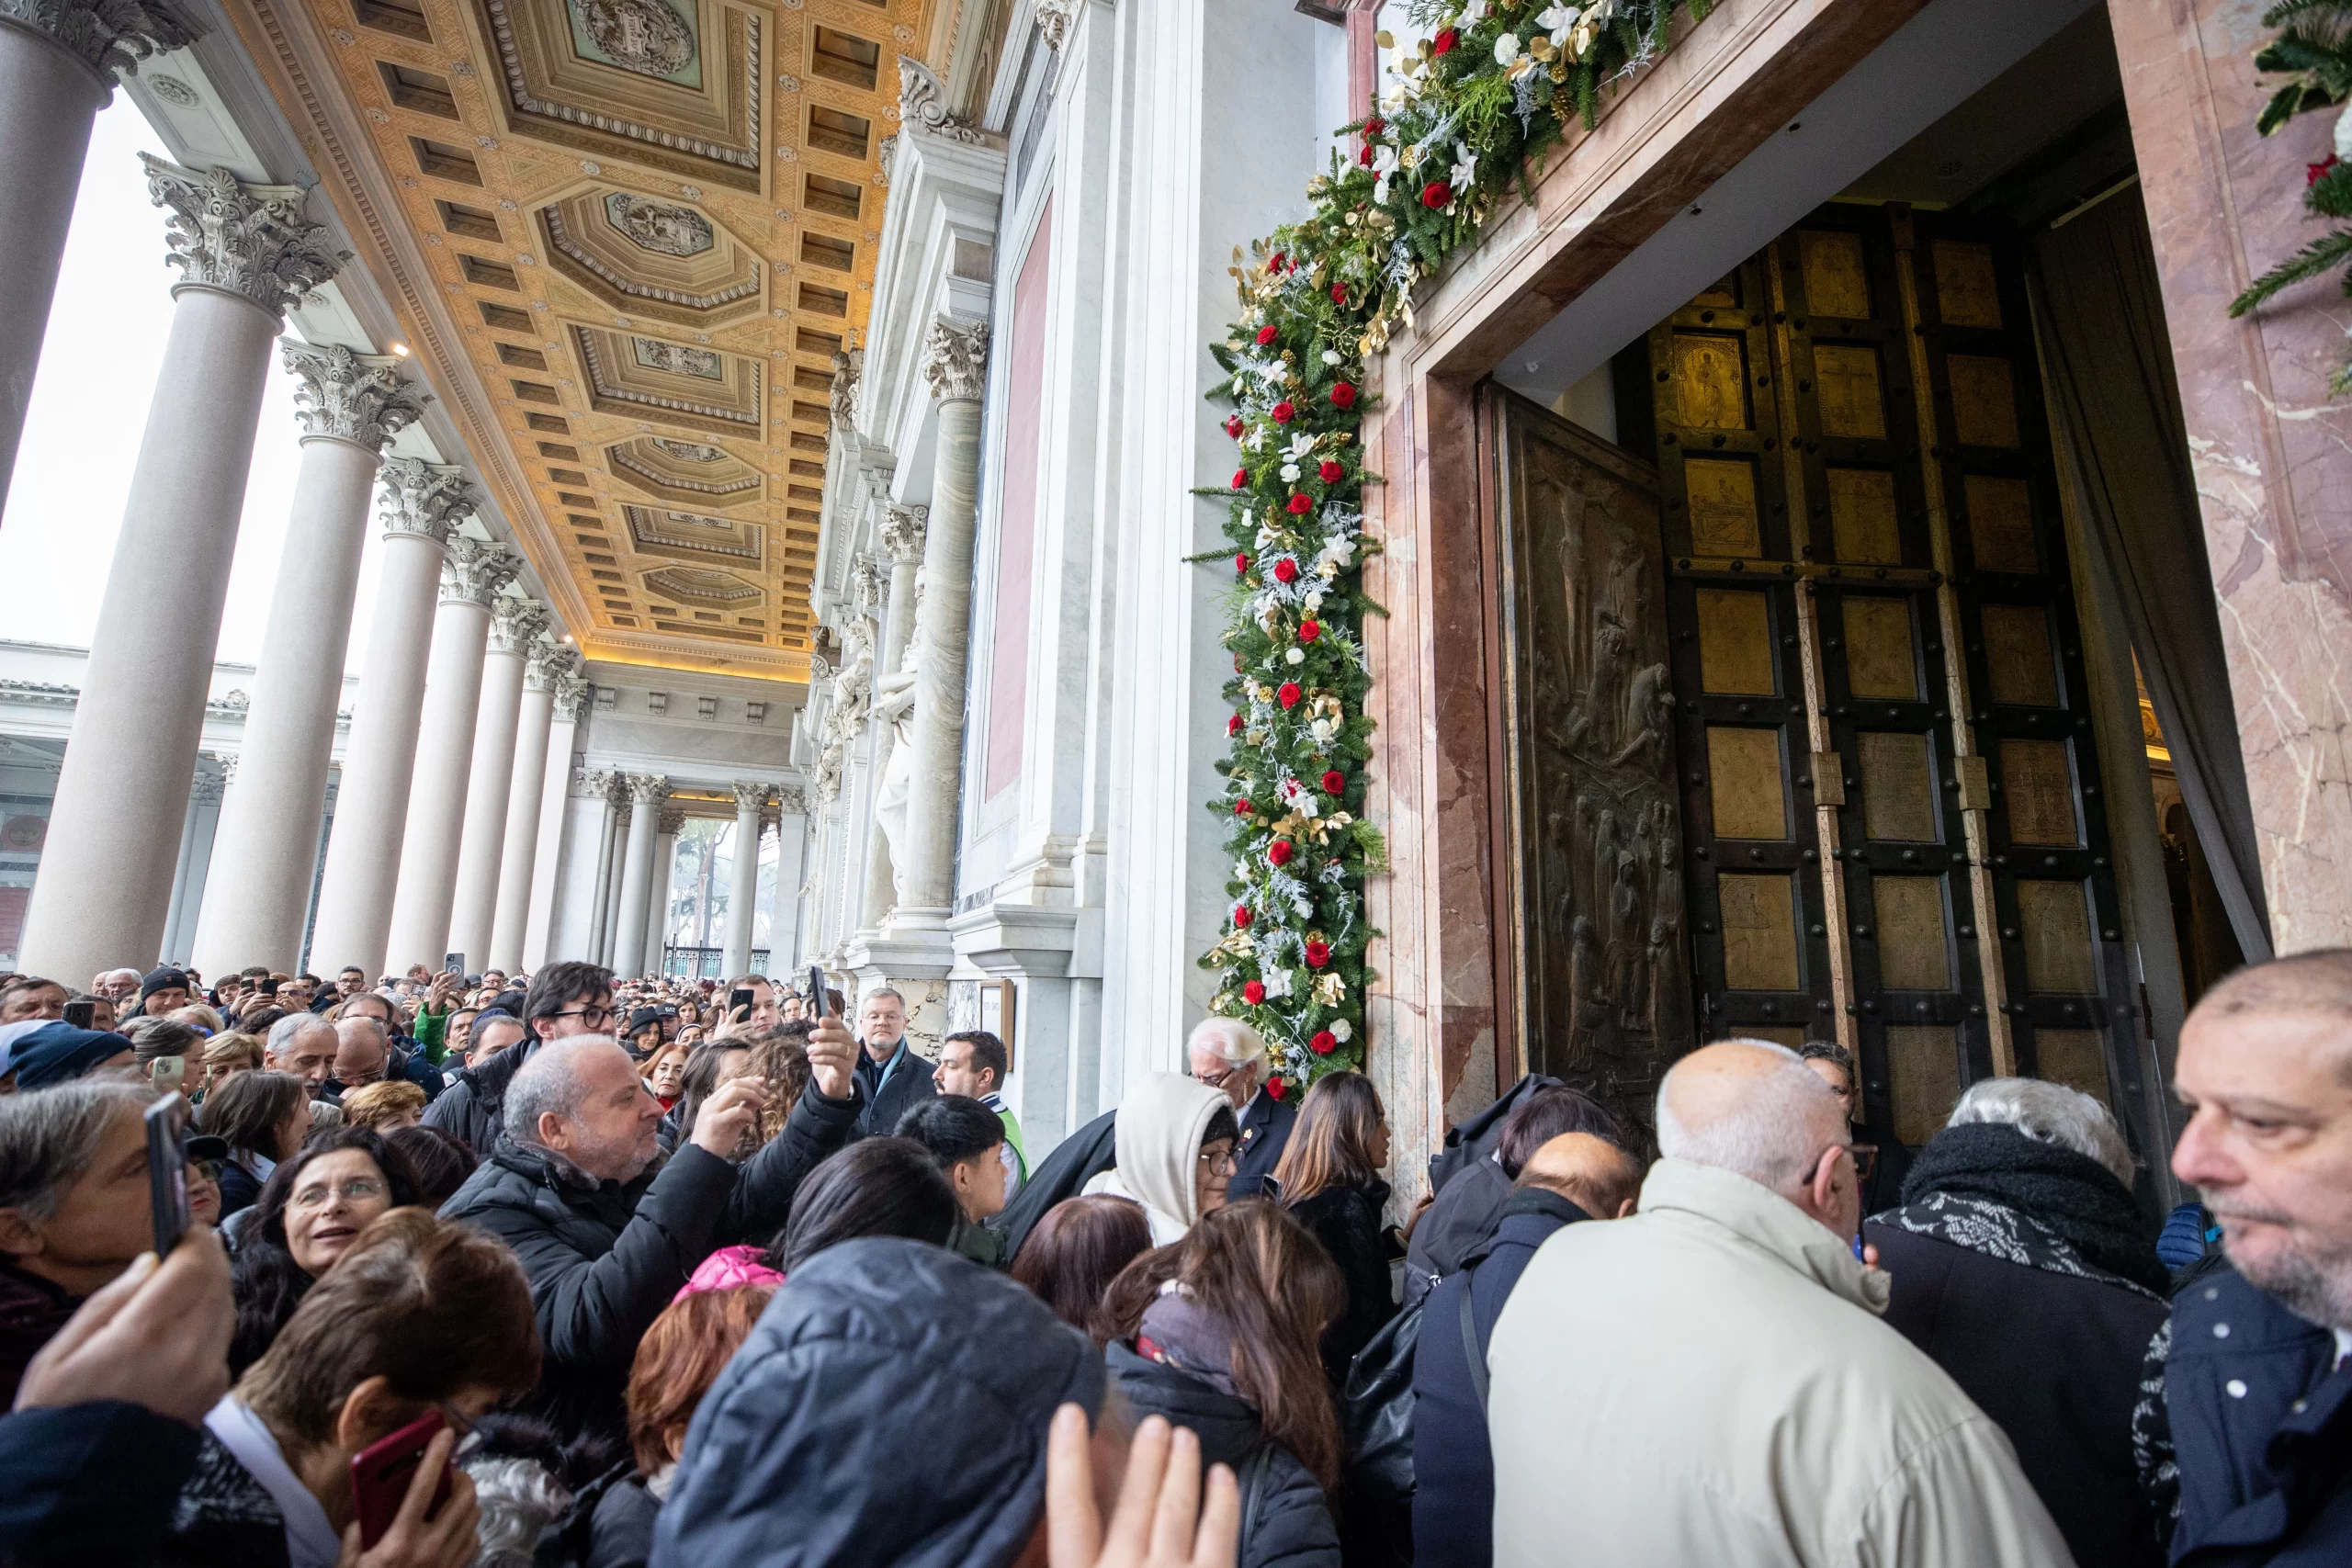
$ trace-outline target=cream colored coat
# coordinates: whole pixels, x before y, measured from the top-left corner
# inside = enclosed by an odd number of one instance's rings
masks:
[[[1634,1219],[1566,1226],[1538,1250],[1510,1296],[1490,1340],[1490,1421],[1497,1487],[1494,1538],[1497,1564],[1625,1568],[2041,1568],[2073,1561],[2052,1521],[2019,1470],[2007,1438],[1930,1359],[1881,1321],[1888,1282],[1813,1218],[1762,1186],[1724,1170],[1668,1159],[1652,1168]]]

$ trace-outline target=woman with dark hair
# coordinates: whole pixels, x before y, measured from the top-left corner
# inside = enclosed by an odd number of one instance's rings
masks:
[[[324,1131],[275,1169],[263,1187],[232,1262],[232,1280],[238,1314],[230,1351],[230,1371],[236,1377],[263,1356],[319,1277],[339,1261],[371,1222],[390,1210],[415,1204],[417,1183],[407,1157],[391,1150],[377,1134],[354,1127]]]
[[[704,1103],[726,1083],[746,1073],[752,1055],[745,1042],[730,1039],[699,1045],[689,1054],[681,1081],[681,1091],[677,1103],[665,1113],[657,1132],[658,1144],[664,1155],[673,1153],[695,1125]],[[748,1134],[732,1157],[739,1162],[761,1146],[754,1135]]]
[[[1012,1269],[1012,1278],[1043,1300],[1061,1320],[1088,1334],[1100,1348],[1114,1332],[1104,1314],[1104,1296],[1110,1284],[1130,1262],[1151,1247],[1149,1226],[1142,1207],[1129,1199],[1099,1194],[1069,1199],[1050,1209],[1031,1232]]]
[[[1180,1242],[1138,1256],[1111,1285],[1103,1308],[1114,1336],[1105,1350],[1105,1368],[1138,1419],[1155,1413],[1198,1434],[1203,1464],[1225,1462],[1239,1479],[1243,1520],[1238,1568],[1338,1568],[1341,1553],[1330,1507],[1342,1455],[1340,1423],[1317,1353],[1318,1340],[1343,1303],[1343,1285],[1333,1264],[1309,1235],[1269,1201],[1250,1199],[1202,1214]]]
[[[288,1074],[246,1070],[210,1086],[195,1119],[199,1131],[224,1139],[230,1150],[218,1177],[224,1219],[254,1204],[264,1183],[278,1165],[300,1150],[310,1128],[308,1089],[303,1081]]]
[[[478,1168],[478,1159],[461,1139],[444,1129],[420,1125],[401,1128],[384,1136],[388,1147],[409,1159],[416,1182],[417,1206],[437,1211]]]
[[[786,1275],[806,1259],[840,1242],[865,1236],[897,1236],[946,1246],[960,1211],[954,1190],[923,1145],[907,1138],[879,1137],[862,1140],[831,1156],[811,1172],[795,1197],[787,1225],[765,1255],[768,1266]]]
[[[1388,1261],[1401,1253],[1382,1232],[1382,1213],[1391,1190],[1379,1174],[1388,1159],[1389,1137],[1380,1100],[1371,1083],[1358,1072],[1329,1073],[1310,1087],[1270,1184],[1289,1213],[1319,1241],[1338,1267],[1347,1292],[1345,1307],[1323,1336],[1322,1359],[1335,1390],[1344,1386],[1352,1359],[1395,1314]]]
[[[1555,1081],[1524,1080],[1511,1092],[1523,1095],[1483,1141],[1492,1146],[1473,1149],[1465,1164],[1440,1187],[1433,1200],[1418,1215],[1409,1232],[1402,1302],[1408,1307],[1419,1302],[1436,1280],[1458,1270],[1466,1258],[1494,1236],[1521,1168],[1532,1154],[1555,1136],[1573,1132],[1589,1133],[1621,1147],[1628,1147],[1625,1134],[1606,1109],[1585,1093]]]

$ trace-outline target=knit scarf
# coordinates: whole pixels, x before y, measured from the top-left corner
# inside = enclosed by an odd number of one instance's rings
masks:
[[[2076,1152],[2036,1140],[2007,1125],[1973,1123],[1945,1128],[1925,1145],[1903,1180],[1902,1207],[1876,1217],[1877,1222],[2045,1271],[2120,1283],[2167,1300],[2170,1276],[2155,1254],[2147,1224],[2127,1188],[2099,1163]]]

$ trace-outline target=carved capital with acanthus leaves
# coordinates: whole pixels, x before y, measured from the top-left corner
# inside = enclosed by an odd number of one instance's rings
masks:
[[[879,531],[879,541],[895,566],[916,566],[922,563],[927,531],[927,507],[892,504],[887,508],[884,522]]]
[[[1085,0],[1036,0],[1035,10],[1035,22],[1048,49],[1057,53],[1061,51],[1069,28]]]
[[[560,702],[561,684],[580,665],[580,656],[576,649],[565,644],[543,637],[530,645],[526,650],[526,682],[527,690],[556,692],[559,700],[555,705],[567,717]]]
[[[900,123],[909,131],[919,131],[966,144],[979,144],[986,139],[983,133],[962,118],[950,113],[944,85],[935,73],[910,54],[899,55],[901,84]]]
[[[281,342],[284,367],[300,378],[295,393],[296,415],[303,429],[303,440],[334,438],[379,454],[390,438],[420,418],[432,395],[401,380],[396,373],[397,358],[359,355],[340,344],[317,346],[288,339]]]
[[[477,502],[471,486],[458,467],[431,464],[413,457],[394,457],[385,460],[379,473],[381,491],[378,518],[387,536],[402,535],[425,538],[436,545],[446,545],[457,525],[476,509]]]
[[[980,400],[985,386],[989,329],[986,321],[962,321],[944,314],[934,317],[926,333],[921,367],[938,401]]]
[[[635,802],[641,806],[653,805],[666,800],[671,793],[671,781],[666,775],[650,774],[628,774],[624,776],[628,792]]]
[[[544,603],[523,595],[497,598],[492,604],[492,617],[490,632],[491,646],[496,651],[526,656],[551,621],[551,611]]]
[[[447,541],[440,597],[441,604],[469,604],[489,609],[500,592],[516,577],[523,564],[521,558],[503,544],[456,536]]]
[[[202,30],[193,18],[164,0],[0,0],[0,22],[11,23],[55,45],[105,82],[109,91],[116,78],[135,74],[137,61],[192,45]]]
[[[174,292],[197,287],[243,298],[277,318],[336,273],[351,255],[333,248],[326,225],[308,221],[303,213],[307,193],[301,187],[245,184],[226,169],[194,172],[142,152],[152,200],[167,209],[168,261],[182,270]]]
[[[731,787],[739,813],[747,810],[762,812],[774,787],[764,782],[738,780],[733,782]]]

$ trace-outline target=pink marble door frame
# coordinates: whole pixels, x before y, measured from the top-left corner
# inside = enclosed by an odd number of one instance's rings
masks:
[[[2297,286],[2246,320],[2230,321],[2225,307],[2255,277],[2325,231],[2300,207],[2305,165],[2328,156],[2335,110],[2306,114],[2267,140],[2255,134],[2255,117],[2278,83],[2253,70],[2267,0],[2110,0],[2109,5],[2211,562],[2276,951],[2352,945],[2352,776],[2345,739],[2352,715],[2352,402],[2331,394],[2327,376],[2347,357],[2346,305],[2332,277]]]
[[[1512,1005],[1518,988],[1507,931],[1508,887],[1496,859],[1503,777],[1493,519],[1477,430],[1476,382],[1508,352],[1610,270],[1920,10],[1927,0],[1725,0],[1695,28],[1681,18],[1676,45],[1541,174],[1533,209],[1502,220],[1419,304],[1417,329],[1394,344],[1370,373],[1382,404],[1364,430],[1366,468],[1387,480],[1367,492],[1371,531],[1385,547],[1366,563],[1366,591],[1389,612],[1365,628],[1376,737],[1367,810],[1388,836],[1391,872],[1370,885],[1370,916],[1385,934],[1374,946],[1367,1070],[1381,1089],[1396,1146],[1392,1167],[1401,1202],[1411,1203],[1446,1124],[1483,1105],[1523,1070]]]

